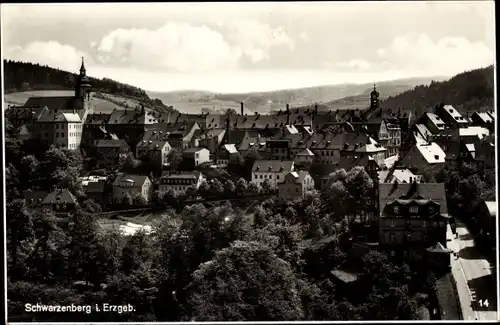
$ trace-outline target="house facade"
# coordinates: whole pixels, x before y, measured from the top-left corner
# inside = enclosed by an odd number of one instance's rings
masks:
[[[379,205],[380,209],[379,222],[379,246],[384,250],[389,251],[391,255],[401,254],[406,255],[413,255],[417,257],[423,257],[425,249],[439,243],[446,246],[446,232],[449,219],[444,184],[440,183],[414,183],[408,184],[401,184],[397,183],[387,184],[379,184]]]
[[[168,155],[172,148],[169,143],[165,140],[158,140],[154,141],[150,140],[149,141],[143,140],[136,145],[136,156],[138,159],[147,160],[152,164],[160,167],[165,165],[168,161]]]
[[[97,143],[96,150],[100,157],[106,160],[113,161],[117,161],[121,156],[126,155],[131,152],[131,148],[125,141],[121,139],[115,140],[99,140]]]
[[[294,161],[263,160],[256,160],[252,168],[252,177],[251,181],[261,188],[263,183],[267,180],[269,180],[271,189],[278,189],[278,184],[284,181],[286,175],[294,170]]]
[[[204,148],[188,148],[183,151],[182,156],[183,154],[183,163],[190,168],[194,168],[202,164],[210,161],[210,152],[208,149]]]
[[[115,180],[112,185],[113,190],[113,194],[112,199],[114,203],[124,203],[124,201],[130,197],[133,201],[137,196],[141,196],[146,202],[150,202],[152,196],[153,188],[152,182],[150,181],[149,177],[141,175],[132,175],[120,174]]]
[[[313,190],[315,185],[313,179],[307,171],[293,171],[285,175],[283,182],[278,183],[278,189],[279,197],[286,199],[291,199],[303,197],[306,192]]]
[[[169,175],[165,173],[161,178],[159,182],[158,188],[160,192],[165,192],[170,189],[174,191],[185,192],[188,188],[192,187],[198,189],[202,183],[205,179],[204,175],[199,172],[183,172],[176,174],[171,174]]]

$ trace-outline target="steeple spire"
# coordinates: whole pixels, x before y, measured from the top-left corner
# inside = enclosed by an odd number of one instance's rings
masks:
[[[84,64],[84,58],[82,55],[82,62],[80,70],[80,75],[84,75],[86,74],[86,70]]]

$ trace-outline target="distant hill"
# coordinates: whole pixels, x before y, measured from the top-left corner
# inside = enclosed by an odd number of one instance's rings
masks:
[[[42,91],[73,90],[77,74],[70,72],[30,63],[4,60],[4,86],[5,94],[30,91]],[[173,108],[164,104],[160,99],[151,99],[145,91],[137,87],[121,83],[108,78],[101,79],[89,77],[94,92],[101,94],[101,99],[111,101],[119,106],[121,102],[136,103],[141,103],[148,107],[154,107],[160,110],[173,110]]]
[[[421,85],[417,86],[413,89],[405,91],[397,95],[391,96],[381,102],[381,108],[387,111],[397,112],[401,107],[402,111],[411,110],[419,115],[440,103],[453,105],[456,109],[463,113],[482,110],[493,110],[494,106],[494,71],[493,66],[483,68],[464,72],[457,75],[446,81],[434,81],[427,85]]]
[[[332,109],[365,108],[369,102],[369,94],[373,88],[373,84],[340,84],[333,85],[262,92],[229,94],[215,93],[203,91],[148,92],[150,96],[159,98],[164,102],[171,104],[180,111],[185,113],[198,112],[202,109],[219,110],[224,110],[228,108],[239,110],[240,101],[244,103],[246,109],[250,112],[254,111],[264,113],[281,109],[288,103],[292,107],[300,107],[319,102],[321,108]],[[427,78],[411,78],[377,83],[377,88],[383,98],[411,89],[417,85],[429,83],[433,80],[444,80],[444,77],[429,77]]]

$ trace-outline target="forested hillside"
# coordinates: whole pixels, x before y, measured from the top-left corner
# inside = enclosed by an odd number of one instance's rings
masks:
[[[429,108],[441,103],[450,104],[462,112],[468,112],[482,110],[493,110],[494,106],[494,72],[493,65],[489,67],[463,72],[446,81],[438,82],[433,81],[430,85],[420,85],[411,90],[403,92],[398,95],[389,97],[381,102],[381,107],[395,111],[399,109],[410,109],[420,114]]]
[[[7,60],[4,60],[4,85],[5,93],[21,92],[31,90],[69,90],[74,88],[76,78],[78,74],[37,64]],[[159,99],[151,99],[144,90],[137,87],[121,83],[108,78],[101,79],[89,77],[94,92],[101,92],[136,100],[141,102],[148,106],[154,106],[158,108],[169,109],[173,108],[166,105]]]

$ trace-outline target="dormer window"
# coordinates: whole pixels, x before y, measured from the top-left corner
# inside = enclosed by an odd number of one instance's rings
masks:
[[[430,208],[428,209],[430,214],[434,213],[434,207],[430,206],[432,207],[428,207]]]
[[[411,206],[409,209],[410,213],[414,214],[418,213],[418,207],[416,206]]]
[[[398,206],[394,206],[393,209],[394,214],[398,214],[399,212],[399,207]]]

